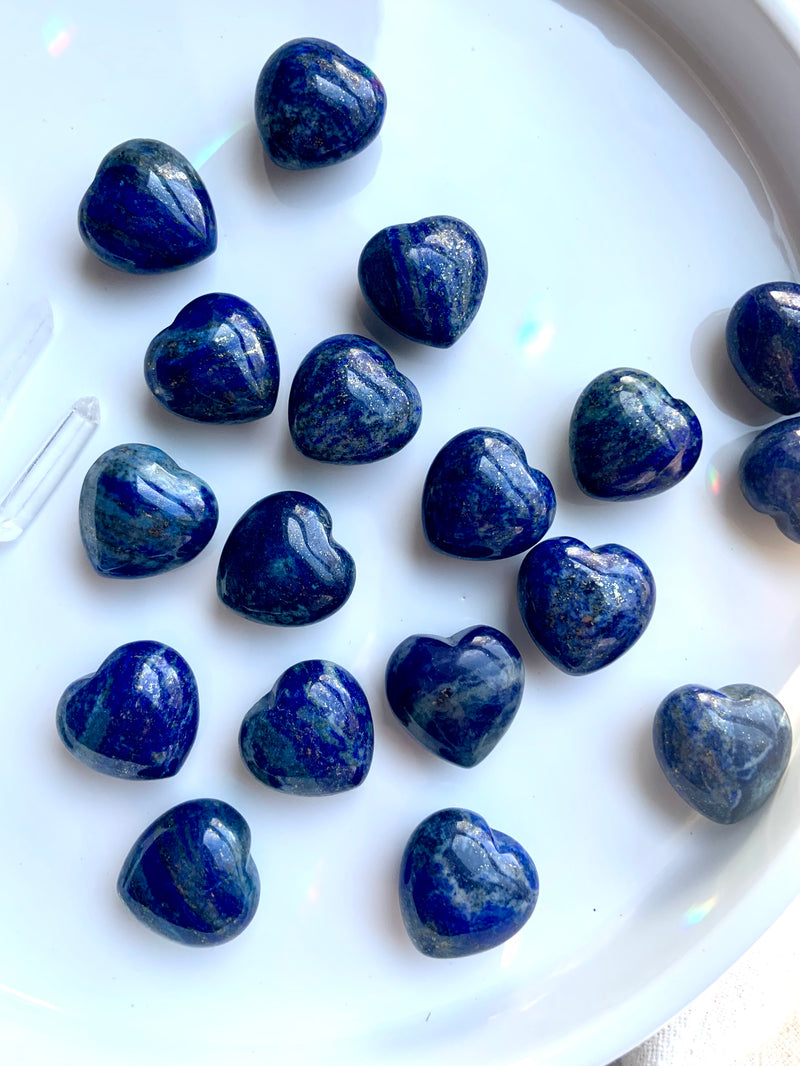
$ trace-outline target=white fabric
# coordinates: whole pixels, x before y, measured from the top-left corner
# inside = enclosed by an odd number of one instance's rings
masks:
[[[643,1045],[624,1056],[613,1066],[800,1066],[800,903],[799,899],[731,970]]]

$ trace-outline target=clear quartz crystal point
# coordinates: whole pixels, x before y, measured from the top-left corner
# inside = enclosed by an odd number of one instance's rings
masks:
[[[24,469],[9,490],[0,500],[0,542],[14,540],[26,529],[62,479],[99,424],[100,413],[98,400],[94,397],[84,397],[75,401],[69,410]]]

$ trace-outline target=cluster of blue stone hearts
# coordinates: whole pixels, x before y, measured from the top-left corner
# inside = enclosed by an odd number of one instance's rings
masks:
[[[654,576],[638,554],[616,543],[593,548],[572,537],[545,538],[555,518],[556,498],[548,476],[530,465],[520,442],[501,430],[480,426],[455,435],[432,459],[422,491],[422,528],[433,549],[463,560],[504,560],[526,552],[517,581],[518,610],[534,643],[551,663],[568,674],[586,674],[611,664],[640,638],[656,604]],[[452,807],[429,816],[413,832],[402,859],[399,890],[403,919],[413,944],[427,956],[454,957],[494,948],[522,928],[538,898],[538,872],[524,848],[469,810]],[[202,799],[178,805],[153,822],[134,845],[119,877],[118,891],[135,915],[155,930],[186,944],[221,944],[248,926],[259,900],[259,878],[250,855],[250,830],[240,814],[220,800]],[[175,650],[153,641],[138,641],[112,651],[96,673],[70,684],[58,705],[57,728],[67,748],[88,767],[118,777],[142,779],[172,776],[187,758],[198,727],[198,696],[192,670]],[[507,636],[488,626],[475,626],[447,638],[415,634],[396,647],[386,668],[386,700],[400,724],[428,751],[462,768],[474,767],[492,752],[517,715],[524,688],[523,658]],[[718,822],[735,822],[761,806],[777,785],[788,761],[792,732],[781,704],[754,685],[734,685],[718,691],[688,685],[668,695],[655,715],[654,742],[658,762],[675,790],[699,812]],[[93,569],[106,577],[147,577],[188,563],[209,543],[218,522],[217,500],[206,483],[152,445],[124,443],[102,454],[86,475],[80,498],[80,534]],[[354,676],[334,663],[316,658],[290,666],[245,716],[238,735],[242,759],[255,778],[273,788],[303,797],[333,795],[361,785],[373,761],[374,729],[368,700]],[[79,231],[86,245],[107,265],[132,273],[158,273],[192,265],[215,251],[218,227],[209,194],[188,159],[161,141],[131,140],[109,151],[79,206]],[[216,580],[221,602],[254,623],[303,626],[329,616],[348,600],[356,578],[353,557],[333,539],[331,515],[318,499],[288,490],[260,499],[237,521],[222,550]],[[214,425],[248,422],[270,415],[281,383],[278,355],[269,325],[254,305],[230,293],[210,293],[193,300],[148,344],[144,380],[158,402],[179,417]],[[697,463],[703,440],[695,412],[645,371],[619,367],[600,374],[580,393],[569,425],[569,450],[574,478],[583,492],[602,501],[647,498],[678,485]],[[384,460],[411,442],[421,422],[420,393],[379,344],[365,337],[345,333],[319,342],[302,360],[290,388],[289,431],[297,450],[314,461],[353,465]],[[330,42],[304,37],[277,48],[262,69],[255,93],[255,120],[267,157],[279,167],[298,171],[348,160],[374,142],[384,121],[386,93],[372,70]],[[450,348],[476,318],[487,283],[487,255],[478,234],[460,218],[436,215],[383,228],[365,244],[357,266],[358,284],[371,311],[400,335],[423,345]],[[800,287],[782,283],[747,292],[730,313],[727,342],[732,363],[753,392],[783,415],[800,411]],[[800,542],[800,418],[760,433],[741,460],[741,487],[751,505],[773,516],[783,533]]]

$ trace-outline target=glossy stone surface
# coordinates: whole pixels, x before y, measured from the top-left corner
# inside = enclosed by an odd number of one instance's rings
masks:
[[[288,409],[289,427],[295,446],[307,457],[328,463],[355,464],[373,462],[393,454],[406,445],[420,426],[422,401],[414,384],[398,370],[388,353],[377,343],[358,335],[346,334],[331,337],[314,347],[300,364],[291,387]]]
[[[373,719],[366,696],[353,675],[340,666],[326,660],[309,660],[295,664],[281,675],[272,689],[254,705],[245,717],[240,730],[239,741],[242,757],[249,770],[263,783],[284,792],[302,796],[326,796],[352,789],[361,784],[371,765],[374,743]]]
[[[278,355],[270,328],[260,313],[247,301],[228,293],[210,293],[194,299],[180,311],[171,325],[156,335],[148,347],[144,363],[145,380],[156,399],[173,413],[196,422],[224,424],[247,422],[262,418],[271,413],[276,401],[279,383]]]
[[[446,443],[433,460],[425,480],[422,499],[422,521],[425,534],[433,548],[448,554],[471,559],[503,559],[526,551],[546,534],[554,519],[556,503],[553,487],[546,475],[529,465],[522,445],[514,437],[495,429],[480,427],[462,432]]]
[[[90,562],[99,574],[110,577],[135,578],[166,572],[190,561],[208,544],[216,528],[218,517],[217,501],[209,486],[193,473],[183,469],[166,453],[154,446],[132,443],[112,447],[98,458],[86,474],[80,494],[79,515],[81,537]]]
[[[774,282],[756,286],[744,294],[734,305],[729,315],[726,328],[727,351],[732,364],[744,383],[763,403],[782,414],[800,413],[800,285],[789,282]]]
[[[518,650],[511,640],[501,632],[489,626],[482,625],[466,629],[449,638],[421,635],[409,636],[392,653],[386,670],[386,691],[389,704],[396,717],[421,744],[436,755],[464,768],[475,766],[490,753],[509,727],[521,703],[524,684],[524,667]]]
[[[299,170],[328,166],[352,157],[368,146],[378,135],[385,115],[386,95],[381,82],[367,66],[330,42],[314,38],[301,38],[287,42],[269,57],[259,76],[255,97],[256,124],[265,150],[274,163],[286,169]]]
[[[421,953],[436,958],[454,958],[478,953],[502,944],[521,929],[533,912],[538,898],[539,884],[537,871],[528,853],[512,838],[490,827],[480,815],[462,808],[447,808],[430,815],[413,832],[402,857],[399,884],[400,909],[409,937]]]
[[[331,515],[318,500],[302,492],[286,491],[273,494],[257,502],[239,519],[224,545],[218,568],[217,589],[221,601],[250,620],[266,624],[289,626],[305,625],[319,620],[338,610],[351,594],[355,579],[355,564],[350,554],[333,540]]]
[[[782,705],[768,692],[749,683],[724,686],[718,691],[691,683],[676,689],[667,696],[656,712],[653,730],[653,743],[658,762],[671,785],[688,804],[704,816],[718,823],[731,824],[739,821],[763,805],[776,788],[788,764],[792,742],[791,723]]]
[[[572,413],[569,432],[569,444],[573,473],[581,489],[589,496],[613,500],[653,496],[678,484],[696,464],[702,445],[702,431],[696,415],[684,401],[673,398],[660,383],[648,373],[628,368],[617,368],[600,374],[583,390]]]
[[[118,893],[134,915],[153,931],[189,946],[211,946],[229,941],[242,932],[253,918],[258,904],[260,891],[259,875],[250,854],[250,828],[239,812],[223,801],[205,798],[185,802],[173,807],[154,821],[135,842],[123,865],[117,884]]]
[[[791,540],[800,543],[800,416],[773,424],[759,433],[743,453],[739,467],[739,480],[744,497],[753,508],[772,517],[780,531]]]
[[[136,641],[117,648],[105,659],[96,672],[71,683],[64,692],[58,704],[56,719],[59,736],[75,757],[94,770],[120,778],[147,780],[174,776],[184,763],[195,740],[198,721],[198,693],[194,674],[185,659],[171,647],[155,641]]]
[[[413,223],[390,226],[376,233],[364,247],[358,265],[359,284],[366,301],[379,317],[403,336],[434,347],[450,347],[465,332],[477,313],[486,288],[488,265],[485,249],[477,234],[466,222],[449,216],[430,216]]]
[[[591,549],[581,541],[568,537],[547,539],[535,546],[523,561],[518,578],[518,602],[524,623],[535,643],[552,663],[569,674],[587,674],[610,664],[631,647],[640,637],[651,619],[655,603],[655,583],[650,569],[638,555],[619,544],[607,544]]]
[[[116,146],[103,158],[93,181],[81,201],[78,218],[79,232],[87,247],[108,265],[129,273],[153,274],[170,271],[196,263],[212,254],[217,246],[217,223],[209,195],[197,172],[182,153],[158,140],[133,139]]]

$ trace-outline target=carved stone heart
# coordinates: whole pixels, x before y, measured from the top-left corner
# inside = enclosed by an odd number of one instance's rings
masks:
[[[438,811],[424,820],[412,834],[402,857],[399,884],[400,909],[409,936],[420,952],[431,957],[452,958],[478,953],[499,945],[518,932],[531,916],[538,898],[539,884],[537,871],[528,853],[513,838],[490,828],[480,815],[465,809],[451,808]]]
[[[129,273],[155,274],[173,270],[193,264],[211,255],[218,245],[216,219],[209,195],[197,172],[183,155],[171,146],[155,140],[133,139],[116,146],[104,158],[79,207],[79,232],[86,245],[106,264]]]
[[[158,448],[142,444],[123,444],[110,449],[98,458],[86,474],[80,495],[79,514],[81,537],[91,564],[99,574],[110,577],[135,578],[164,572],[189,562],[208,544],[216,528],[218,517],[217,501],[209,486],[197,476],[178,466],[172,458]]]

